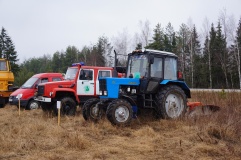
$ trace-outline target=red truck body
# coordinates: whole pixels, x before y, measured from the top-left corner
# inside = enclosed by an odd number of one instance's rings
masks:
[[[74,115],[76,110],[76,106],[82,104],[87,100],[94,97],[98,97],[99,93],[99,77],[112,77],[113,72],[114,68],[110,67],[85,66],[80,64],[74,64],[73,66],[68,68],[65,77],[63,81],[54,82],[50,82],[38,85],[38,88],[35,99],[36,100],[42,103],[41,104],[43,111],[52,110],[57,114],[57,109],[56,102],[61,100],[61,108],[62,114],[70,115]],[[118,74],[119,78],[122,74]]]
[[[55,81],[59,81],[63,80],[63,75],[60,73],[39,73],[41,74],[36,74],[34,75],[25,82],[20,88],[16,90],[10,95],[9,100],[10,105],[19,105],[19,101],[16,97],[20,94],[23,96],[20,99],[20,106],[25,108],[26,109],[35,109],[39,108],[39,102],[35,101],[34,99],[34,95],[37,89],[38,84],[42,83]]]

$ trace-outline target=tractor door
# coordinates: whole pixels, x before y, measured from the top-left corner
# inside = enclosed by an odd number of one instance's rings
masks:
[[[77,84],[77,94],[80,95],[94,95],[95,93],[94,76],[94,70],[92,69],[82,69],[80,72],[79,79],[78,77]]]
[[[160,82],[163,78],[163,58],[161,57],[152,57],[154,58],[152,62],[150,64],[150,72],[149,76],[143,78],[140,82],[140,91],[143,93],[155,93],[160,83]]]

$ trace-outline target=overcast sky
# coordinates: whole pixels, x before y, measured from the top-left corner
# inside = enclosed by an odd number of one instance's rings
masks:
[[[103,35],[110,38],[117,35],[126,27],[130,35],[139,32],[139,21],[144,21],[149,20],[152,31],[157,23],[161,23],[162,27],[165,27],[169,21],[174,26],[174,30],[177,31],[182,23],[187,24],[190,18],[200,31],[205,17],[212,23],[216,24],[221,11],[225,8],[228,15],[234,15],[237,24],[241,16],[241,0],[0,0],[0,27],[4,27],[14,43],[20,62],[31,57],[40,57],[44,54],[48,54],[52,55],[57,51],[65,51],[68,45],[73,45],[80,49],[85,45],[89,45],[97,42],[98,38]]]

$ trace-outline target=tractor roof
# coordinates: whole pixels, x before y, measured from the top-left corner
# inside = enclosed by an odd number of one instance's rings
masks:
[[[176,57],[178,56],[173,53],[164,51],[154,50],[147,49],[143,52],[147,52],[155,54],[164,55],[175,57]]]
[[[136,50],[131,53],[131,54],[140,53],[144,53],[151,54],[160,55],[173,57],[177,57],[178,56],[173,53],[164,51],[155,50],[147,49],[143,51],[139,50]]]

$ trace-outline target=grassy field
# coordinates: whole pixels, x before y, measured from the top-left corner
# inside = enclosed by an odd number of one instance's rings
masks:
[[[76,116],[72,117],[61,117],[61,123],[58,127],[57,118],[46,114],[39,109],[30,111],[21,109],[21,113],[19,117],[17,107],[8,105],[4,108],[0,109],[0,159],[12,159],[16,160],[21,159],[27,160],[36,159],[62,160],[66,159],[70,160],[83,159],[115,159],[119,160],[152,159],[227,159],[241,159],[241,93],[212,93],[198,92],[192,94],[192,98],[188,101],[200,101],[205,104],[212,104],[220,106],[221,110],[211,115],[192,117],[187,117],[177,120],[158,120],[151,118],[151,111],[142,112],[143,114],[134,119],[129,127],[121,128],[112,126],[108,120],[103,120],[97,124],[85,121],[82,117],[80,108],[78,108],[78,112]]]

